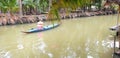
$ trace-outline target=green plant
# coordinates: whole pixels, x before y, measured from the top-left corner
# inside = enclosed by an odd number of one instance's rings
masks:
[[[9,12],[8,13],[18,12],[19,8],[16,0],[0,0],[0,10],[5,13]]]

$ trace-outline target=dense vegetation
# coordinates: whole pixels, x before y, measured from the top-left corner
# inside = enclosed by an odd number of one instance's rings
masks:
[[[93,5],[97,6],[100,11],[102,8],[101,3],[102,5],[102,0],[0,0],[0,13],[1,11],[0,16],[0,25],[12,24],[21,23],[27,23],[36,22],[36,19],[40,19],[40,17],[38,16],[27,16],[30,15],[38,15],[42,14],[46,12],[48,12],[47,17],[46,15],[47,19],[48,19],[52,21],[52,20],[56,20],[55,19],[60,21],[60,13],[61,9],[65,9],[63,10],[67,12],[65,13],[68,13],[73,10],[81,9],[85,11],[88,10],[90,10],[92,5]]]

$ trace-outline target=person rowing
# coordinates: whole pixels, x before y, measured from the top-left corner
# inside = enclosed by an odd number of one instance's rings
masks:
[[[40,20],[37,24],[37,28],[39,29],[43,29],[43,25],[44,23]]]

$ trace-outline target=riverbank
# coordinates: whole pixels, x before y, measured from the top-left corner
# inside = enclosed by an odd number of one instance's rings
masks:
[[[0,14],[0,26],[11,25],[19,24],[32,23],[39,22],[37,21],[42,20],[47,21],[47,14],[35,15],[25,15],[21,17],[17,14],[11,16],[8,14]],[[90,12],[85,12],[75,11],[71,11],[69,14],[65,12],[61,13],[60,14],[60,18],[63,19],[70,19],[75,18],[88,17],[96,16],[107,15],[111,15],[116,14],[116,12],[110,11],[102,12],[104,11]]]
[[[46,19],[45,16],[47,15],[25,15],[21,17],[18,15],[8,16],[10,15],[0,15],[0,26],[11,25],[19,24],[32,23],[37,22],[42,19],[45,20]]]

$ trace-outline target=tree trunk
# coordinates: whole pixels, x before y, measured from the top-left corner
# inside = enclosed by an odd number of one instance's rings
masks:
[[[22,11],[22,2],[23,1],[19,0],[19,12],[20,18],[23,16]]]
[[[49,0],[49,11],[50,11],[52,4],[52,0]]]

